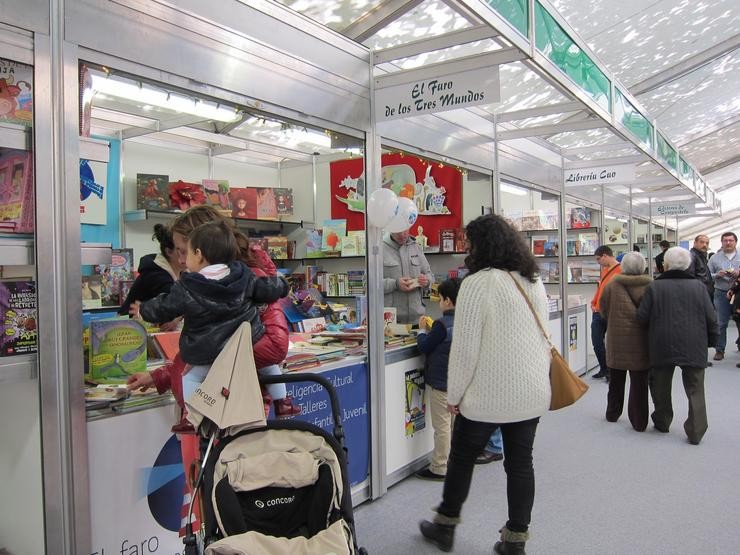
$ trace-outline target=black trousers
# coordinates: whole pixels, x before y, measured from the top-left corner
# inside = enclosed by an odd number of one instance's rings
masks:
[[[629,371],[630,386],[628,398],[628,417],[634,429],[638,431],[644,431],[648,423],[648,370],[643,371]],[[610,367],[610,378],[607,401],[606,419],[611,422],[615,422],[621,416],[623,409],[627,371]]]
[[[451,449],[443,493],[443,500],[437,510],[440,514],[455,518],[460,516],[461,509],[468,495],[476,458],[483,450],[490,436],[497,428],[501,428],[504,450],[504,467],[507,477],[508,520],[505,526],[515,532],[526,532],[530,523],[535,491],[535,480],[532,459],[532,449],[539,418],[520,422],[499,424],[469,420],[459,414],[454,423]]]
[[[684,424],[684,430],[689,440],[693,443],[699,443],[708,428],[704,383],[705,368],[681,366],[684,389],[688,400],[688,416]],[[672,395],[672,384],[675,367],[671,366],[653,368],[650,373],[650,390],[655,408],[652,417],[655,427],[663,431],[668,431],[673,418]]]

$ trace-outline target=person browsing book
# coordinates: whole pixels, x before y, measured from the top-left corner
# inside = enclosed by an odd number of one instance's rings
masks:
[[[432,426],[434,430],[434,445],[430,465],[416,473],[417,477],[429,480],[444,480],[447,470],[447,461],[450,451],[452,415],[447,411],[447,383],[448,365],[455,315],[455,304],[461,280],[456,278],[444,280],[439,286],[439,305],[443,313],[442,318],[434,321],[430,329],[426,315],[419,318],[419,334],[417,338],[417,345],[420,351],[426,355],[424,379],[430,390],[430,411]]]
[[[383,254],[384,300],[385,306],[396,307],[398,323],[415,323],[425,312],[425,305],[422,294],[423,290],[435,280],[428,262],[415,238],[407,231],[391,233],[383,240]]]
[[[605,378],[609,381],[609,373],[606,360],[606,351],[605,340],[607,328],[607,319],[600,314],[600,299],[607,284],[612,279],[621,272],[621,267],[618,261],[614,256],[612,249],[606,245],[602,245],[596,249],[594,254],[596,261],[601,268],[600,279],[597,289],[591,302],[592,313],[591,330],[591,336],[593,349],[599,364],[599,372],[591,377],[595,379]]]
[[[143,303],[136,303],[132,307],[145,321],[156,323],[169,321],[181,315],[185,318],[180,340],[180,353],[184,362],[188,365],[183,380],[183,395],[187,400],[205,379],[212,363],[227,341],[244,321],[251,323],[253,345],[257,345],[266,333],[259,316],[257,304],[273,302],[287,294],[288,286],[282,278],[266,276],[258,278],[244,263],[236,260],[238,249],[237,242],[228,225],[223,222],[210,222],[197,227],[189,236],[185,265],[189,271],[183,274],[169,292]]]

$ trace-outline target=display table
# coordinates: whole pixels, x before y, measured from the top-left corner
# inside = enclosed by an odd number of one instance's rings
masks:
[[[589,335],[589,329],[587,326],[587,313],[588,305],[584,305],[569,307],[568,312],[568,327],[569,331],[568,346],[568,362],[570,367],[576,375],[584,375],[588,370],[588,346],[587,342]],[[562,316],[562,311],[549,312],[548,328],[553,344],[557,347],[561,345],[562,331],[562,326],[561,322]]]

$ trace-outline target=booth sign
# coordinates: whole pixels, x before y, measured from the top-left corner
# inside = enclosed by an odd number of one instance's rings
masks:
[[[604,166],[597,166],[585,168],[571,169],[566,169],[564,173],[564,179],[566,187],[584,185],[596,185],[627,184],[635,182],[635,166],[632,164],[622,164],[624,165]]]
[[[676,202],[670,202],[655,204],[652,205],[652,211],[654,216],[683,216],[696,214],[696,205],[692,202],[682,202],[678,201]]]

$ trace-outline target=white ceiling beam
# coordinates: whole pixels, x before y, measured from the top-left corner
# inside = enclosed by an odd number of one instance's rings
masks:
[[[557,104],[532,108],[500,113],[495,116],[498,123],[521,120],[531,118],[578,111],[583,109],[583,104],[578,102],[567,102]]]
[[[122,139],[127,139],[135,137],[163,131],[202,122],[209,120],[201,116],[196,116],[186,114],[163,122],[157,120],[153,121],[151,125],[145,128],[136,126],[127,128],[121,131],[121,135]]]
[[[591,120],[580,122],[571,122],[573,123],[538,126],[500,132],[496,137],[500,140],[505,140],[543,136],[551,136],[566,132],[599,129],[607,127],[607,123],[601,120]]]
[[[526,55],[514,47],[500,50],[464,57],[426,65],[422,67],[375,76],[376,90],[388,87],[410,83],[444,75],[477,69],[488,68],[524,59]]]
[[[373,52],[373,64],[376,65],[435,51],[473,42],[489,39],[499,36],[498,32],[488,26],[480,25],[476,27],[463,29],[402,44]]]
[[[676,146],[680,149],[688,145],[704,138],[710,135],[732,126],[740,122],[740,113],[730,118],[723,120],[712,125],[701,129],[700,131],[692,135]]]
[[[709,166],[699,169],[700,174],[706,179],[709,176],[707,175],[720,170],[737,163],[740,162],[740,155],[737,155],[729,159],[724,160],[713,165]]]
[[[697,54],[686,59],[681,62],[658,73],[630,87],[630,93],[636,96],[641,95],[659,88],[671,82],[681,78],[702,67],[736,50],[740,45],[740,34],[737,34]]]
[[[484,21],[479,17],[477,13],[466,6],[462,5],[459,1],[455,0],[442,0],[442,4],[443,3],[452,9],[462,17],[468,21],[472,25],[480,25]]]
[[[360,43],[367,39],[392,22],[404,15],[417,6],[424,0],[385,0],[366,13],[361,16],[341,31],[342,34]]]
[[[633,155],[635,156],[630,156],[610,158],[604,158],[588,160],[568,161],[565,162],[565,169],[573,169],[586,168],[594,166],[614,165],[635,164],[643,162],[648,157],[645,155]]]
[[[728,190],[738,185],[740,185],[740,179],[739,179],[715,188],[715,190],[714,188],[715,193],[720,193],[724,191]]]
[[[718,220],[711,222],[704,221],[694,224],[683,229],[679,225],[679,232],[682,234],[686,233],[694,236],[700,233],[705,234],[711,234],[720,230],[726,227],[729,231],[734,231],[732,228],[740,217],[740,209],[736,209],[725,213]],[[717,215],[711,215],[703,216],[699,215],[694,217],[711,218],[717,218]]]
[[[562,151],[564,156],[573,156],[585,154],[630,148],[630,149],[637,150],[632,143],[624,142],[612,143],[588,146],[584,147],[578,147],[563,149]]]

